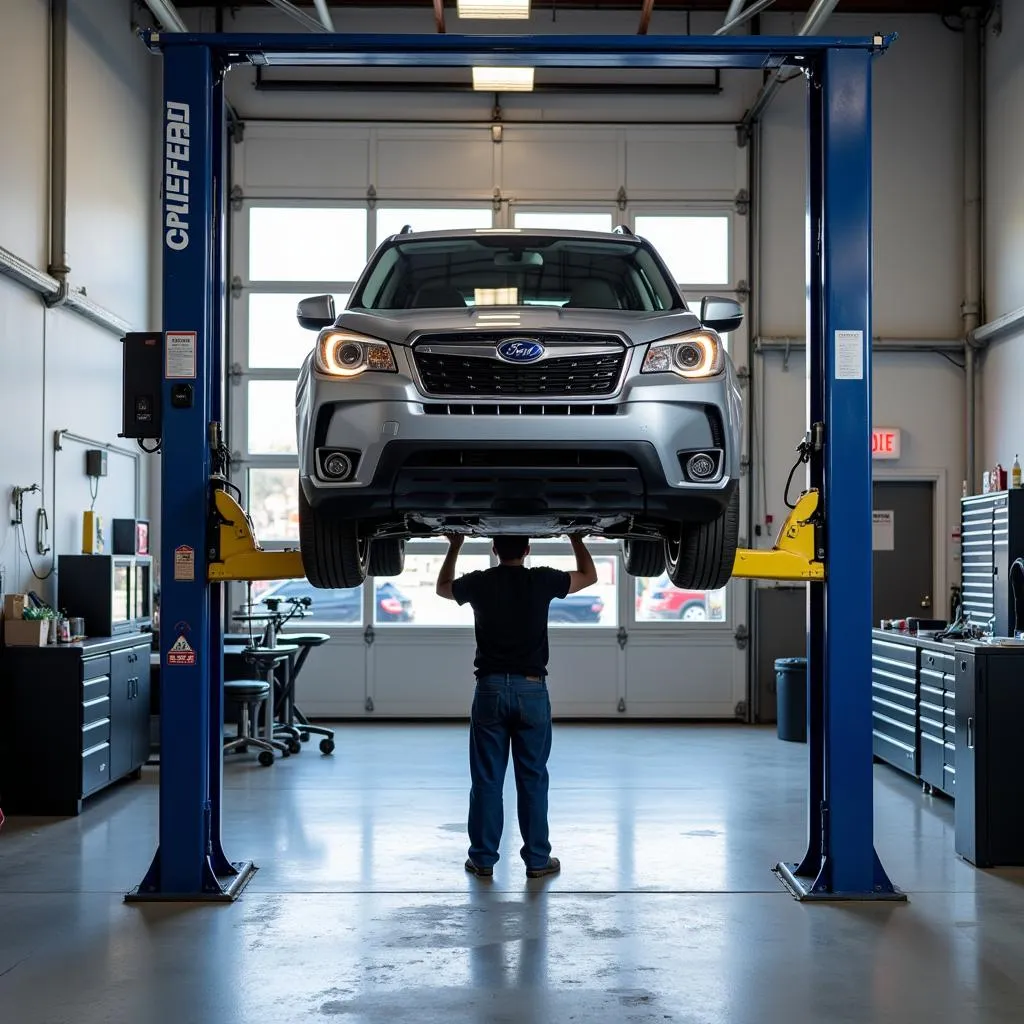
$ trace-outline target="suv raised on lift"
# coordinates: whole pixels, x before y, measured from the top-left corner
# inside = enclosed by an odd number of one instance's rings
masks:
[[[542,537],[578,532],[622,539],[627,572],[649,578],[667,572],[675,586],[695,590],[719,589],[730,577],[737,547],[741,404],[735,371],[719,335],[740,326],[742,308],[732,300],[706,296],[698,313],[690,310],[653,246],[623,229],[608,233],[499,229],[398,234],[381,244],[355,286],[347,308],[337,316],[330,295],[303,299],[298,306],[299,324],[320,333],[300,372],[296,393],[300,489],[300,547],[307,577],[316,588],[356,587],[368,576],[396,576],[402,571],[406,539],[448,531],[487,536],[511,533]]]

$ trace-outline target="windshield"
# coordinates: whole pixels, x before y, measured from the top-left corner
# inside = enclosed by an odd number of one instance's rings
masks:
[[[653,252],[634,239],[592,239],[480,233],[472,236],[399,241],[381,250],[349,306],[354,309],[391,310],[493,306],[531,306],[652,311],[682,307]]]

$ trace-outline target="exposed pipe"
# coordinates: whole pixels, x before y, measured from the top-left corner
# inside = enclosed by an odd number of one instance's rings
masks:
[[[9,250],[0,246],[0,273],[14,280],[42,296],[47,297],[56,295],[59,290],[59,284],[53,277],[38,270],[29,263]]]
[[[1024,307],[1020,307],[989,322],[975,329],[968,337],[968,344],[975,348],[984,348],[991,342],[1010,334],[1020,332],[1024,327]]]
[[[977,395],[977,354],[970,340],[976,338],[981,319],[981,231],[982,225],[981,192],[981,36],[980,10],[976,7],[963,7],[962,12],[963,44],[964,244],[964,299],[961,308],[965,342],[965,467],[969,495],[976,493],[977,442],[976,429]]]
[[[436,31],[440,34],[445,34],[446,30],[444,6],[444,0],[434,0],[434,11]]]
[[[164,31],[181,32],[187,32],[187,26],[171,0],[145,0],[146,5],[154,16]]]
[[[730,2],[723,22],[723,26],[736,18],[741,12],[743,8],[745,0],[730,0]]]
[[[50,239],[49,244],[48,273],[56,279],[59,288],[55,294],[44,294],[44,301],[51,306],[61,306],[66,299],[68,274],[66,237],[67,227],[67,144],[68,130],[67,101],[68,9],[67,0],[50,0],[50,126],[49,152],[50,174],[49,216]]]
[[[325,32],[325,27],[319,20],[309,15],[288,0],[268,0],[269,3],[309,30],[315,32]]]
[[[331,33],[335,32],[334,23],[327,4],[327,0],[314,0],[314,4],[319,18],[325,31]]]
[[[724,23],[712,34],[716,36],[727,35],[734,29],[746,23],[773,4],[776,0],[757,0],[741,12],[730,18],[728,14]]]
[[[776,70],[763,85],[741,122],[742,130],[749,132],[750,125],[761,116],[782,84],[801,73],[798,69],[787,67]],[[831,15],[838,4],[838,0],[815,0],[797,33],[798,37],[815,35]]]
[[[655,0],[643,0],[643,2],[638,30],[638,34],[642,35],[646,35],[649,29],[655,3]]]

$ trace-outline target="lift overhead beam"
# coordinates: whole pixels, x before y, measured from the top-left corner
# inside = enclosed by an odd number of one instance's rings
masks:
[[[179,364],[163,382],[161,520],[161,658],[166,679],[162,701],[159,842],[151,868],[131,898],[139,900],[231,900],[247,879],[252,866],[227,860],[221,834],[222,610],[221,581],[265,565],[241,506],[210,485],[223,454],[211,440],[224,420],[227,228],[225,71],[234,65],[413,67],[520,66],[572,68],[798,68],[808,77],[808,327],[806,344],[809,446],[806,490],[772,552],[739,552],[736,573],[758,578],[801,572],[810,580],[808,608],[809,758],[807,842],[802,860],[777,864],[777,875],[799,899],[900,899],[874,851],[870,676],[872,475],[871,470],[871,66],[892,40],[881,36],[850,38],[736,36],[514,36],[279,34],[223,35],[147,32],[142,37],[163,59],[164,135],[190,173],[188,197],[164,193],[164,218],[174,226],[163,252],[163,328],[189,349],[187,382]],[[282,574],[300,571],[297,552],[274,560]],[[823,19],[833,0],[818,0],[812,11]]]

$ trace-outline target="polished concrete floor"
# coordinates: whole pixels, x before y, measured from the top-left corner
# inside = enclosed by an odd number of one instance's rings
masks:
[[[266,770],[241,758],[225,769],[226,846],[229,857],[254,859],[261,869],[236,905],[124,905],[121,894],[141,880],[154,850],[157,771],[101,795],[77,819],[11,819],[0,833],[0,1021],[4,1024],[273,1024],[326,1021],[360,1024],[630,1022],[808,1024],[1024,1021],[1024,871],[976,871],[953,854],[952,805],[884,767],[875,767],[877,848],[893,880],[910,893],[909,904],[799,905],[780,888],[769,870],[774,861],[799,857],[804,841],[805,746],[780,743],[771,730],[734,726],[556,725],[551,808],[552,838],[565,870],[557,879],[526,883],[512,820],[493,883],[464,874],[467,777],[464,725],[343,725],[334,757],[324,759],[314,748]]]

